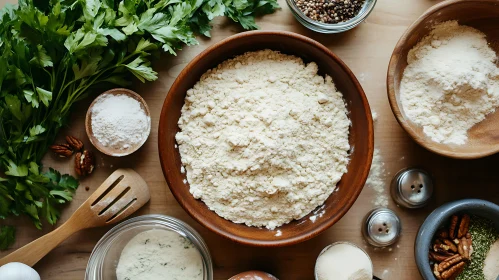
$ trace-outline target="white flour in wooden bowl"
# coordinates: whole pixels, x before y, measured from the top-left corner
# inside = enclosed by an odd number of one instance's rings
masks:
[[[316,63],[304,64],[300,58],[269,50],[248,53],[226,61],[204,74],[196,85],[188,91],[178,124],[181,130],[176,136],[182,162],[184,166],[192,195],[201,200],[212,210],[222,217],[237,223],[272,229],[296,219],[300,219],[322,204],[328,198],[347,169],[350,148],[348,140],[350,121],[347,116],[347,110],[341,93],[337,91],[331,77],[318,76],[318,67]]]
[[[483,33],[471,27],[458,25],[457,21],[450,21],[439,24],[410,51],[407,59],[408,65],[404,72],[400,87],[400,99],[403,110],[408,119],[423,127],[424,133],[436,142],[447,144],[465,144],[468,138],[467,131],[476,124],[484,120],[488,114],[494,112],[499,103],[499,70],[496,65],[497,56],[488,43]]]

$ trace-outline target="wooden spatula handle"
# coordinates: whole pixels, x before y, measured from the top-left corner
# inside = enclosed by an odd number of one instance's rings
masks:
[[[30,266],[34,265],[42,258],[52,250],[63,241],[73,234],[77,231],[81,229],[79,226],[74,226],[69,221],[60,227],[49,233],[39,238],[28,244],[8,255],[0,260],[0,266],[12,262],[20,262]]]

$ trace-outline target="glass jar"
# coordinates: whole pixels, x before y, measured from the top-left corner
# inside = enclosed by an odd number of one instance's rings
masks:
[[[172,217],[161,215],[143,215],[125,221],[114,227],[101,238],[94,248],[91,255],[86,269],[85,280],[107,280],[116,279],[116,270],[122,251],[129,241],[138,234],[152,229],[159,230],[173,231],[187,239],[198,249],[203,261],[203,280],[213,280],[213,266],[210,254],[207,245],[199,234],[191,227],[185,223]]]

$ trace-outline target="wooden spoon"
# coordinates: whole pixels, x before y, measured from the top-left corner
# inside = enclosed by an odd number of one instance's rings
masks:
[[[20,262],[30,266],[34,265],[47,254],[63,241],[76,232],[83,229],[96,227],[113,224],[122,220],[137,210],[150,200],[150,195],[148,187],[146,183],[139,174],[131,169],[118,169],[109,176],[101,185],[76,211],[62,226],[30,243],[1,259],[0,260],[0,266],[12,262]]]

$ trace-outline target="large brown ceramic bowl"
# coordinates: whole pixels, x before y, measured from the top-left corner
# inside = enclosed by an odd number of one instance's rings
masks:
[[[369,104],[359,83],[351,71],[340,59],[321,44],[303,36],[288,32],[270,31],[254,31],[239,34],[228,38],[207,49],[191,61],[179,75],[170,90],[163,105],[159,126],[159,150],[162,168],[171,191],[182,207],[197,221],[216,233],[239,243],[258,246],[281,246],[294,244],[312,238],[333,225],[349,210],[362,190],[369,172],[373,153],[373,126]],[[322,75],[326,74],[332,77],[339,91],[342,92],[348,108],[352,125],[350,131],[351,157],[347,172],[339,183],[339,189],[328,198],[324,206],[324,214],[312,222],[309,215],[301,219],[282,226],[273,231],[234,223],[220,217],[209,209],[201,200],[197,200],[190,194],[188,185],[183,182],[187,177],[180,172],[181,160],[175,141],[175,135],[179,130],[177,123],[179,119],[187,90],[193,87],[202,74],[225,60],[244,53],[262,49],[271,49],[303,58],[305,62],[316,61]]]
[[[448,145],[435,142],[424,133],[422,128],[406,118],[399,99],[399,89],[403,73],[407,65],[407,54],[423,37],[427,35],[435,24],[451,20],[456,20],[461,24],[473,27],[485,33],[490,46],[499,54],[499,1],[495,0],[448,0],[433,6],[411,25],[396,45],[389,64],[387,79],[388,96],[392,110],[399,123],[416,142],[427,149],[438,154],[453,158],[466,159],[480,158],[499,152],[499,110],[487,116],[485,120],[477,124],[468,131],[468,142],[463,145]]]

